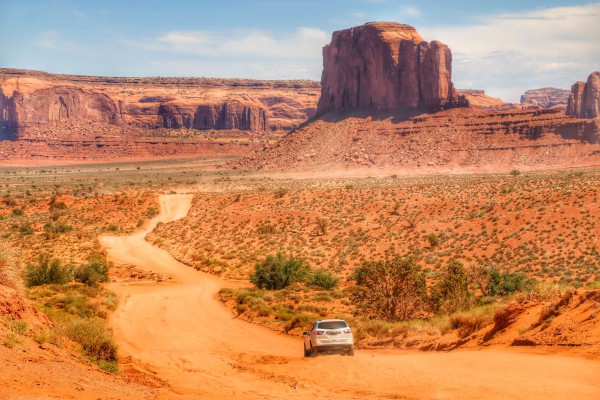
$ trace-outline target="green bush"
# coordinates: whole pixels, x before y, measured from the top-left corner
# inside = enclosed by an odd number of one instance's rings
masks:
[[[512,273],[507,271],[503,273],[494,268],[490,272],[490,294],[498,296],[505,296],[515,292],[520,292],[529,291],[533,288],[534,280],[529,278],[524,273]]]
[[[441,280],[433,286],[431,290],[430,303],[434,312],[445,314],[450,314],[467,308],[472,305],[473,295],[468,286],[469,281],[467,272],[462,263],[453,260],[448,263],[443,272]]]
[[[339,282],[339,278],[333,275],[331,272],[324,269],[317,269],[314,274],[312,278],[312,284],[321,288],[329,290],[335,288]]]
[[[112,332],[108,326],[103,320],[96,318],[86,318],[82,319],[74,319],[66,323],[65,332],[70,339],[80,344],[87,355],[98,360],[107,361],[117,361],[117,346],[114,341]]]
[[[92,254],[89,258],[89,263],[80,265],[74,272],[74,279],[89,286],[96,286],[102,282],[106,282],[109,280],[108,276],[109,266],[106,261],[105,257],[99,254]]]
[[[44,231],[49,235],[53,236],[71,231],[73,228],[69,225],[62,221],[57,221],[59,222],[53,223],[49,222],[44,225]]]
[[[250,277],[251,282],[255,284],[258,288],[271,290],[278,289],[282,289],[296,282],[306,282],[310,277],[310,270],[304,259],[296,259],[290,255],[288,259],[279,251],[275,256],[270,255],[261,263],[255,265],[255,272]]]
[[[52,258],[48,253],[43,253],[39,255],[38,264],[28,264],[25,273],[25,280],[28,287],[37,286],[47,284],[64,284],[70,281],[72,274],[72,268],[69,266],[63,266],[61,260],[57,258]]]
[[[440,239],[436,233],[432,233],[426,236],[426,238],[431,246],[429,247],[434,247],[438,245],[440,243]]]

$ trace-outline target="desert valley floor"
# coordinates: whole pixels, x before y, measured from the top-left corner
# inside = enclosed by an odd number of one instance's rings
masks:
[[[39,341],[35,333],[51,326],[41,314],[25,305],[17,311],[4,301],[3,309],[29,322],[29,333],[15,335],[19,341],[12,347],[0,346],[3,373],[0,377],[0,394],[5,398],[167,398],[307,398],[311,397],[348,398],[464,399],[596,398],[600,385],[597,378],[600,374],[596,313],[600,296],[588,297],[598,291],[579,291],[580,299],[540,331],[532,327],[529,346],[513,346],[510,337],[527,337],[526,327],[537,320],[543,306],[526,302],[524,317],[496,338],[483,345],[480,338],[493,327],[493,321],[467,336],[468,341],[451,351],[420,352],[417,347],[386,345],[375,337],[366,337],[354,357],[326,356],[303,358],[300,328],[285,334],[271,322],[252,317],[251,312],[238,316],[219,296],[223,288],[248,289],[247,267],[229,267],[219,274],[208,264],[183,264],[164,249],[173,249],[180,260],[186,258],[184,249],[175,250],[171,225],[185,237],[185,222],[201,209],[200,199],[219,202],[224,225],[239,212],[234,206],[236,197],[241,196],[243,202],[257,195],[256,204],[243,204],[251,210],[264,203],[283,201],[292,212],[312,203],[304,197],[312,193],[326,200],[328,191],[341,198],[367,194],[375,204],[382,192],[403,193],[410,187],[413,196],[424,196],[425,202],[432,187],[455,185],[468,193],[495,186],[498,208],[504,200],[518,201],[523,195],[543,209],[555,200],[547,196],[560,185],[566,187],[561,207],[569,221],[586,221],[586,213],[570,211],[570,204],[588,209],[595,225],[597,201],[593,200],[599,174],[596,170],[556,171],[510,174],[392,177],[388,175],[355,177],[307,177],[296,171],[287,177],[215,170],[206,167],[207,160],[173,162],[4,169],[3,198],[16,201],[2,210],[8,233],[3,241],[17,240],[21,256],[31,260],[36,251],[52,246],[54,253],[70,260],[89,249],[104,249],[112,265],[111,283],[106,287],[118,297],[118,306],[106,316],[119,348],[120,371],[117,375],[107,374],[78,354],[77,346]],[[58,237],[43,237],[49,199],[59,185],[61,189],[58,199],[67,205],[58,218],[74,228]],[[471,212],[481,210],[482,203],[470,204],[461,218],[465,224],[481,224],[495,219],[490,209],[487,215]],[[354,215],[371,221],[372,235],[376,234],[377,209],[365,209]],[[27,217],[32,220],[33,235],[23,235],[18,225]],[[596,270],[581,270],[575,277],[586,285],[585,279],[593,281]],[[426,211],[417,224],[429,232],[431,220]],[[338,300],[326,300],[314,304],[330,306],[332,312],[344,311],[334,305]],[[31,290],[30,295],[40,305],[52,303]],[[268,241],[284,238],[275,233],[262,237]],[[227,232],[217,228],[222,241],[227,244]],[[14,216],[11,210],[20,207],[26,215]],[[563,344],[552,335],[560,335],[570,341]],[[334,223],[329,229],[345,236]],[[309,220],[301,230],[314,229]],[[542,220],[562,217],[542,214]],[[523,227],[532,226],[525,216]],[[12,331],[5,329],[5,342]],[[251,223],[259,225],[264,215]],[[299,204],[287,203],[294,197]]]

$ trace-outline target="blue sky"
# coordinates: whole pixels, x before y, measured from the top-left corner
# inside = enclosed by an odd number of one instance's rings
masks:
[[[516,102],[523,90],[548,86],[567,88],[577,80],[584,80],[591,71],[600,69],[600,2],[552,0],[458,1],[422,0],[416,1],[372,0],[239,1],[125,0],[0,0],[0,67],[27,68],[59,73],[120,76],[184,76],[237,77],[267,79],[319,79],[322,67],[321,49],[329,40],[333,31],[376,20],[395,21],[414,25],[426,41],[439,40],[448,44],[454,54],[453,79],[457,87],[484,89],[488,94]]]

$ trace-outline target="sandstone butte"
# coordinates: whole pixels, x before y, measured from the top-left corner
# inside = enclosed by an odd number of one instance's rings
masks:
[[[328,164],[344,167],[376,167],[407,171],[420,170],[440,171],[463,170],[495,171],[514,168],[537,169],[600,165],[600,121],[567,117],[559,108],[544,109],[507,104],[478,92],[456,90],[451,80],[452,58],[450,48],[438,41],[426,42],[412,26],[395,23],[375,22],[333,33],[331,43],[324,47],[321,94],[315,118],[272,145],[229,164],[231,168],[251,169],[314,166]],[[585,115],[596,116],[598,108],[598,72],[591,76],[586,85],[576,85],[572,109],[585,109]],[[571,112],[578,118],[582,112]]]
[[[382,110],[415,109],[438,110],[458,105],[461,101],[451,81],[452,67],[452,55],[448,46],[438,41],[426,42],[412,26],[397,23],[383,22],[373,22],[360,26],[334,32],[330,43],[323,48],[323,68],[321,84],[321,96],[318,106],[318,115],[323,115],[329,112],[368,108]]]
[[[600,72],[596,71],[590,74],[586,82],[579,81],[572,85],[570,94],[568,100],[566,114],[578,118],[597,118],[600,114]]]

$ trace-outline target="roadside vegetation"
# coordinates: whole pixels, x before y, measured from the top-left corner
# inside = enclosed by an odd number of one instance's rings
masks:
[[[450,261],[435,280],[426,278],[425,269],[411,258],[403,258],[397,255],[382,261],[365,261],[361,267],[356,268],[351,280],[340,290],[338,277],[328,273],[327,281],[336,282],[332,285],[315,284],[315,275],[306,261],[278,253],[257,264],[249,279],[256,285],[252,288],[231,289],[225,288],[219,292],[220,299],[231,307],[237,316],[287,332],[304,329],[316,319],[333,318],[343,318],[352,322],[358,344],[369,337],[379,339],[424,332],[431,335],[441,336],[455,330],[460,337],[465,337],[492,323],[498,309],[504,304],[518,297],[538,297],[551,286],[555,290],[551,298],[545,297],[546,301],[559,299],[565,290],[554,284],[540,283],[520,273],[502,272],[493,267],[485,269],[477,268],[468,270],[457,260]],[[273,286],[272,281],[286,283]]]
[[[96,237],[103,233],[124,234],[132,232],[146,220],[156,215],[155,195],[148,192],[132,192],[106,193],[92,192],[92,185],[68,193],[53,187],[31,185],[28,190],[5,193],[0,199],[0,285],[15,290],[18,296],[26,296],[47,319],[30,314],[23,315],[21,320],[18,316],[4,316],[0,324],[2,343],[11,348],[26,346],[28,342],[41,346],[54,346],[68,348],[81,354],[82,358],[95,363],[108,372],[115,373],[119,372],[117,347],[107,319],[117,306],[117,297],[101,285],[109,280],[109,265]]]

